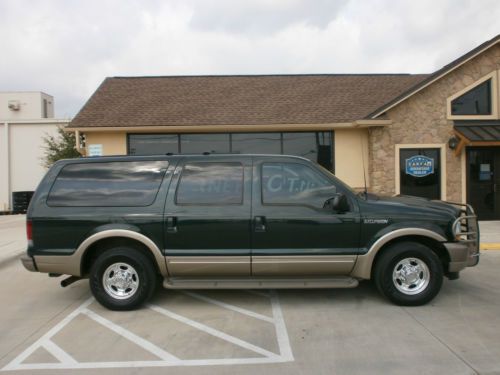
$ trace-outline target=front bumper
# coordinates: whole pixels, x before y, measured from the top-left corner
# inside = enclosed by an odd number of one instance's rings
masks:
[[[464,268],[474,266],[478,264],[480,255],[479,251],[479,247],[475,243],[453,242],[448,243],[443,243],[448,252],[450,259],[448,270],[450,272],[458,272],[464,269]]]
[[[30,256],[26,255],[23,255],[21,258],[21,263],[23,264],[24,268],[31,272],[36,272],[38,271],[34,259]]]

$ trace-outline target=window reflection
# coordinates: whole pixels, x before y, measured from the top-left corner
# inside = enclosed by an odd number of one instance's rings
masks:
[[[232,146],[231,148],[233,153],[250,154],[282,154],[281,145],[281,133],[232,133]]]
[[[261,175],[263,204],[303,204],[308,202],[315,206],[320,202],[321,208],[326,198],[332,198],[337,189],[326,178],[307,166],[295,163],[263,163]]]
[[[206,152],[215,153],[230,153],[229,134],[180,134],[181,144],[181,153],[202,153]]]
[[[153,161],[151,162],[119,162],[97,163],[85,163],[69,164],[62,169],[56,179],[47,199],[48,206],[86,207],[135,206],[147,206],[153,203],[168,165],[168,161]]]
[[[244,133],[190,134],[129,134],[129,155],[150,155],[172,153],[196,153],[200,154],[204,152],[219,153],[260,154],[287,154],[301,156],[318,163],[330,171],[334,170],[332,132],[276,132],[272,133]]]
[[[129,146],[128,154],[133,155],[163,155],[169,153],[179,153],[178,134],[128,134]]]
[[[241,204],[243,199],[243,166],[239,163],[191,163],[184,166],[176,195],[176,204],[198,204],[213,205],[236,204]]]

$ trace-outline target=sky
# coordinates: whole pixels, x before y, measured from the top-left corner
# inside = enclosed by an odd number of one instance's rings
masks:
[[[500,1],[496,0],[209,0],[0,0],[0,91],[43,91],[55,97],[56,117],[67,118],[74,117],[105,77],[113,76],[263,74],[354,73],[431,73],[500,32]]]

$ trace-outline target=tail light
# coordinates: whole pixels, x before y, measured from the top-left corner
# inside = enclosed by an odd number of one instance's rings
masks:
[[[31,220],[27,220],[26,225],[26,229],[27,239],[28,241],[32,241],[32,222]]]

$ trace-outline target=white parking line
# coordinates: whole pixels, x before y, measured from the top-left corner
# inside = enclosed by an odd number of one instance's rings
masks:
[[[154,305],[148,305],[149,308],[159,313],[183,323],[191,326],[199,330],[239,346],[246,349],[253,351],[266,357],[273,358],[277,356],[276,354],[259,347],[240,339],[225,333],[203,324],[177,314],[171,311],[161,307]]]
[[[87,308],[95,299],[89,298],[4,367],[0,371],[23,370],[79,369],[159,367],[183,366],[242,365],[289,362],[294,360],[276,291],[272,292],[269,296],[273,314],[272,318],[213,299],[194,293],[197,298],[224,308],[267,321],[275,325],[276,334],[279,350],[279,354],[274,353],[236,337],[220,331],[201,323],[185,317],[159,306],[149,305],[150,309],[175,320],[233,344],[254,352],[263,357],[244,358],[180,359],[142,338],[91,310]],[[84,314],[103,326],[111,330],[158,357],[162,359],[156,360],[85,362],[79,362],[51,340],[54,336],[80,314]],[[22,363],[40,347],[44,348],[60,362],[53,363]]]
[[[207,302],[227,309],[249,316],[258,319],[272,323],[274,323],[274,319],[270,317],[239,307],[220,301],[204,296],[197,293],[186,291],[182,291],[183,294],[190,296],[199,300]]]
[[[162,349],[152,343],[133,333],[122,327],[117,325],[92,311],[88,309],[85,309],[81,312],[86,315],[95,321],[107,328],[122,336],[132,342],[165,361],[178,361],[180,359]]]
[[[44,342],[43,347],[52,355],[62,363],[63,363],[67,365],[72,364],[76,364],[77,362],[73,357],[63,350],[56,344],[52,341],[48,340]]]

